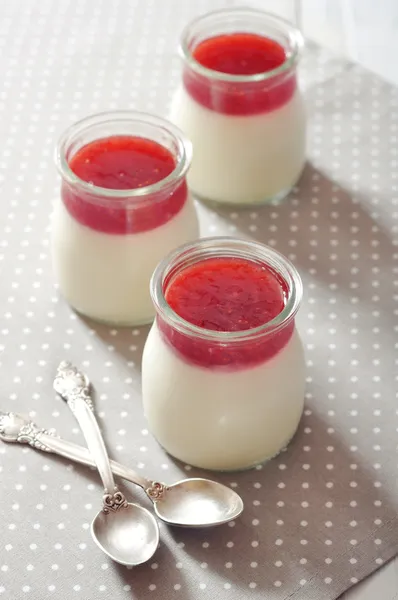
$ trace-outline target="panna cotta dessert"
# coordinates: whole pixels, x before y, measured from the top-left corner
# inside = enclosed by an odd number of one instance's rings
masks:
[[[142,368],[142,386],[144,410],[151,432],[166,451],[181,461],[201,468],[215,470],[238,470],[251,467],[275,456],[289,443],[297,428],[303,409],[305,385],[305,365],[303,349],[294,321],[302,298],[302,285],[297,271],[287,259],[270,248],[259,243],[231,238],[220,237],[203,239],[179,248],[158,265],[151,281],[151,293],[157,315],[148,336],[144,350]]]
[[[115,112],[92,116],[74,125],[64,133],[58,144],[56,160],[62,178],[61,193],[54,210],[52,228],[52,246],[53,266],[60,290],[70,305],[80,313],[93,319],[116,325],[140,325],[151,321],[155,314],[149,291],[149,282],[154,269],[160,260],[175,247],[198,237],[199,231],[196,213],[186,182],[186,175],[191,159],[191,145],[177,128],[162,119],[142,113],[130,112]]]
[[[306,120],[303,99],[297,83],[296,69],[303,41],[300,32],[287,22],[259,10],[236,8],[209,13],[192,22],[183,33],[180,45],[180,53],[183,59],[182,79],[172,102],[170,119],[181,128],[193,143],[193,160],[188,179],[191,190],[201,199],[215,202],[242,205],[253,205],[282,200],[299,179],[305,163]]]

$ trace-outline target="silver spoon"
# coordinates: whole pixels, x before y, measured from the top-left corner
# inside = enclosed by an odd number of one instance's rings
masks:
[[[111,469],[114,474],[136,484],[142,488],[153,503],[157,516],[169,525],[188,527],[206,527],[220,525],[238,517],[243,509],[243,502],[238,494],[226,486],[211,480],[198,478],[185,479],[168,486],[162,483],[146,479],[138,474],[128,467],[111,460]],[[88,449],[57,437],[54,430],[41,429],[31,420],[15,413],[5,413],[0,411],[0,439],[6,442],[14,442],[25,444],[42,451],[55,453],[75,462],[91,466],[96,466]]]
[[[92,403],[89,393],[89,380],[66,362],[62,362],[58,368],[56,377],[54,381],[54,389],[67,403],[77,420],[84,435],[89,450],[94,460],[104,486],[103,506],[92,522],[91,529],[92,537],[99,547],[114,561],[127,566],[136,566],[149,560],[155,552],[159,543],[159,531],[157,523],[152,514],[146,509],[136,504],[128,503],[125,497],[115,484],[109,460],[104,442],[92,409]]]
[[[151,482],[135,473],[136,482],[146,493],[153,502],[156,514],[161,519],[169,524],[188,527],[204,527],[220,525],[238,517],[244,509],[243,502],[239,495],[228,487],[211,480],[200,478],[191,478],[180,481],[170,486],[166,486],[159,482]],[[59,373],[68,371],[70,380],[74,379],[82,387],[90,385],[86,375],[68,362],[63,361],[58,368]],[[58,391],[56,387],[57,383],[57,377],[54,382],[54,388]],[[95,409],[91,403],[91,410]]]

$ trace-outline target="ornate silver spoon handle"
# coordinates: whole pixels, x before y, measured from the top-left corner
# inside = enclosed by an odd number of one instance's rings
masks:
[[[21,444],[26,444],[43,452],[51,452],[80,464],[95,467],[95,463],[88,449],[63,439],[57,436],[54,430],[41,429],[31,420],[15,413],[6,413],[0,411],[0,439],[4,442],[13,442]],[[140,475],[133,470],[111,459],[111,465],[112,471],[115,475],[142,487],[145,491],[153,485],[153,482]]]
[[[103,511],[107,513],[121,509],[128,506],[127,501],[116,485],[111,468],[107,450],[93,410],[92,401],[90,395],[90,383],[87,377],[69,362],[64,361],[59,364],[53,386],[55,390],[68,405],[78,422],[86,441],[89,450],[94,460],[104,487],[103,506]]]
[[[121,496],[119,492],[113,478],[111,465],[101,432],[94,414],[94,407],[90,395],[90,383],[88,377],[69,362],[63,360],[58,367],[57,372],[53,385],[56,392],[65,400],[77,419],[85,437],[90,453],[94,458],[106,491],[113,495],[113,489],[117,496]],[[146,479],[131,471],[134,476],[135,483],[142,487],[150,499],[154,502],[162,497],[167,488],[163,483]],[[110,499],[105,495],[104,500],[105,504]]]
[[[48,430],[38,427],[33,421],[18,414],[10,412],[6,413],[0,411],[0,439],[6,442],[25,444],[29,445],[33,448],[50,453],[54,453],[75,462],[89,466],[96,467],[95,463],[88,449],[63,439],[57,436],[54,430]],[[152,497],[148,492],[156,482],[153,482],[141,476],[132,469],[112,460],[110,462],[112,471],[114,474],[139,486],[145,490],[152,499]]]

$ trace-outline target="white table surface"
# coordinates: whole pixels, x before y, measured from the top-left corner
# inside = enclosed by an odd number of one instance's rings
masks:
[[[379,75],[393,84],[398,85],[398,62],[396,58],[398,54],[398,0],[383,0],[379,3],[372,0],[249,0],[251,5],[257,6],[273,12],[290,20],[295,20],[302,30],[305,36],[359,64]]]

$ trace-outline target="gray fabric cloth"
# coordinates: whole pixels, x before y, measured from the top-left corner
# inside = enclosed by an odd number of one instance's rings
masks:
[[[3,529],[0,538],[0,597],[10,599],[81,598],[85,600],[141,598],[197,600],[263,598],[271,600],[331,600],[398,553],[397,411],[396,402],[398,251],[397,91],[371,74],[309,45],[301,65],[310,121],[309,162],[299,186],[284,205],[239,212],[199,207],[203,233],[247,236],[269,244],[291,257],[300,271],[305,285],[304,303],[298,319],[308,358],[308,389],[305,413],[298,433],[287,451],[264,467],[245,473],[218,476],[219,481],[234,485],[247,506],[237,523],[204,532],[161,528],[162,543],[152,563],[132,570],[112,564],[91,541],[88,525],[101,503],[101,489],[95,472],[19,446],[0,445],[0,512]],[[174,49],[182,26],[197,13],[235,3],[218,0],[191,2],[182,0],[104,1],[1,0],[0,41],[1,178],[0,239],[1,409],[29,413],[40,426],[55,427],[63,437],[84,443],[72,415],[52,391],[52,379],[60,359],[68,358],[87,371],[96,388],[96,405],[112,456],[166,482],[196,473],[168,458],[147,432],[140,399],[140,359],[147,330],[113,330],[78,318],[55,292],[51,270],[48,236],[52,202],[59,190],[52,159],[55,140],[67,125],[91,113],[114,108],[135,108],[164,114],[178,77],[179,62]],[[129,485],[129,496],[146,503],[141,494]]]

